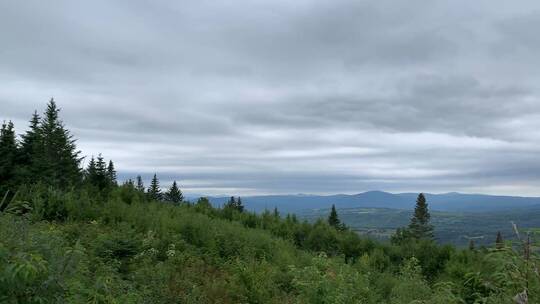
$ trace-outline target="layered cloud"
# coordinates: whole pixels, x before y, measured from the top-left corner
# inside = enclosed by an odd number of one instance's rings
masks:
[[[391,191],[453,191],[540,195],[540,74],[538,70],[540,43],[536,30],[540,24],[540,4],[530,1],[511,6],[491,1],[298,1],[95,1],[83,4],[70,1],[0,2],[0,119],[12,119],[21,133],[34,109],[41,110],[52,95],[63,109],[63,119],[79,140],[79,147],[88,155],[101,153],[115,161],[122,177],[160,173],[164,183],[178,178],[187,192],[212,194],[311,193],[357,192],[375,189]]]

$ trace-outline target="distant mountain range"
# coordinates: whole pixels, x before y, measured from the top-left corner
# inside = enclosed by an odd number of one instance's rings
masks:
[[[346,208],[369,207],[379,208],[410,209],[414,208],[417,193],[402,193],[396,194],[380,191],[371,191],[352,195],[341,194],[325,196],[313,195],[271,195],[242,197],[242,201],[247,210],[259,212],[266,209],[273,210],[275,206],[282,212],[296,212],[302,210],[328,208],[333,204],[338,208]],[[467,212],[501,211],[519,208],[540,207],[540,197],[495,196],[491,195],[451,193],[439,194],[432,194],[426,193],[426,198],[430,209],[438,211]],[[230,197],[208,197],[214,206],[222,206]]]

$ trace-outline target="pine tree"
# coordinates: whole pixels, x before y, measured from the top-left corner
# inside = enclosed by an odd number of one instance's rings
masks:
[[[497,249],[501,249],[504,248],[504,240],[501,232],[499,230],[497,233],[495,244]]]
[[[8,123],[4,122],[0,130],[0,196],[7,190],[16,187],[16,172],[18,156],[18,147],[13,124],[10,120]]]
[[[419,239],[433,239],[433,227],[430,223],[430,215],[424,194],[420,193],[417,199],[415,208],[413,216],[409,225],[408,229],[412,237]]]
[[[169,202],[171,202],[175,204],[178,204],[182,202],[184,198],[183,199],[183,195],[181,191],[178,187],[176,181],[174,181],[172,185],[169,189],[165,194],[165,199]]]
[[[148,189],[148,197],[150,200],[161,201],[162,199],[162,195],[161,190],[159,185],[159,181],[156,174],[154,174],[154,175],[149,188]]]
[[[142,193],[146,192],[145,191],[145,189],[143,181],[141,176],[139,174],[136,179],[137,180],[136,185],[136,190],[137,190]]]
[[[334,204],[333,203],[331,210],[331,212],[328,218],[328,224],[333,227],[339,230],[340,230],[342,226],[341,221],[340,221]]]
[[[82,177],[80,165],[81,158],[79,156],[80,152],[76,148],[75,141],[70,133],[59,119],[59,115],[60,109],[57,108],[55,101],[51,99],[47,106],[45,113],[39,127],[39,140],[36,146],[35,163],[35,172],[38,173],[37,180],[49,185],[63,189],[77,184],[81,181]]]
[[[112,160],[110,160],[108,165],[107,168],[107,179],[110,185],[113,186],[117,186],[117,175]]]
[[[30,125],[28,129],[25,134],[21,135],[20,154],[20,175],[23,182],[31,182],[33,177],[37,175],[35,164],[36,158],[36,154],[39,142],[41,138],[39,127],[40,125],[41,119],[36,110],[30,121]]]

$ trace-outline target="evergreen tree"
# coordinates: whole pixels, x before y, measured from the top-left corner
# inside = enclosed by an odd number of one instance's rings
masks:
[[[468,247],[470,251],[476,250],[475,249],[475,243],[473,239],[470,239],[469,242]]]
[[[95,185],[101,190],[105,189],[109,184],[109,181],[107,177],[107,169],[105,161],[101,154],[99,154],[97,158],[96,163],[95,165],[96,169]]]
[[[0,196],[4,192],[9,189],[13,190],[16,185],[16,172],[18,156],[18,147],[13,124],[10,120],[8,123],[4,122],[0,130]]]
[[[274,210],[273,214],[275,218],[280,218],[280,215],[278,210],[276,206],[274,209]]]
[[[124,181],[123,185],[128,187],[130,188],[134,188],[134,182],[130,177],[128,180]]]
[[[136,185],[136,190],[137,190],[142,193],[146,192],[145,191],[145,189],[143,181],[141,176],[139,174],[136,179],[137,180]]]
[[[176,181],[174,181],[172,185],[165,194],[165,199],[169,202],[171,202],[175,204],[178,204],[182,202],[184,198],[183,199],[183,195],[181,191],[178,187]]]
[[[94,156],[92,156],[84,173],[84,179],[87,184],[94,185],[97,183],[97,175],[96,162],[94,158]]]
[[[36,155],[38,144],[41,138],[39,127],[40,125],[41,119],[36,110],[31,118],[29,128],[25,134],[21,135],[20,154],[20,168],[19,173],[23,182],[31,182],[33,177],[37,175],[38,172],[35,172],[35,165]]]
[[[430,223],[430,215],[424,194],[420,193],[417,199],[415,208],[413,216],[409,225],[408,229],[412,237],[419,239],[433,239],[433,227]]]
[[[224,207],[236,210],[240,212],[242,212],[244,211],[244,207],[242,204],[241,198],[239,196],[237,200],[234,196],[231,196],[230,200],[226,203]]]
[[[331,212],[328,218],[328,224],[333,227],[339,230],[342,226],[341,221],[340,221],[334,204],[333,203],[331,210]]]
[[[117,186],[117,175],[112,160],[110,160],[108,165],[107,168],[107,179],[110,185],[115,186]]]
[[[161,201],[162,199],[162,195],[161,190],[159,185],[159,181],[156,174],[154,174],[154,175],[149,188],[148,189],[148,197],[150,200]]]
[[[238,197],[238,199],[236,203],[236,207],[235,205],[237,211],[242,212],[244,211],[244,207],[242,203],[241,197]]]
[[[55,101],[51,99],[48,105],[38,130],[39,138],[36,148],[34,172],[38,174],[36,179],[46,184],[63,189],[79,183],[82,177],[80,166],[81,159],[79,156],[80,152],[76,148],[75,141],[70,133],[59,119],[59,114],[60,110],[56,105]]]
[[[499,230],[497,233],[495,244],[497,249],[501,249],[504,248],[504,240],[501,232]]]

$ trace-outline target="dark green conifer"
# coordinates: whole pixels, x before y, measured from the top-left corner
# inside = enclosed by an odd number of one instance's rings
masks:
[[[331,212],[328,218],[328,224],[333,227],[337,229],[341,229],[342,226],[340,221],[334,204],[333,203],[331,210]]]
[[[30,121],[29,129],[25,133],[21,135],[20,154],[20,168],[19,173],[23,182],[32,182],[33,177],[37,175],[35,162],[36,158],[36,154],[39,142],[41,137],[39,129],[41,119],[36,110]]]
[[[275,218],[280,218],[280,215],[278,210],[276,206],[274,209],[274,210],[273,214]]]
[[[501,249],[504,248],[504,240],[501,232],[499,230],[497,233],[495,244],[497,249]]]
[[[64,126],[59,117],[60,110],[56,105],[55,101],[51,99],[47,106],[45,113],[39,127],[39,140],[36,146],[35,163],[35,171],[37,174],[36,178],[40,181],[46,184],[63,189],[79,183],[82,177],[80,166],[81,159],[79,156],[80,152],[76,148],[75,141],[70,133]]]
[[[105,189],[109,184],[109,181],[107,177],[107,169],[105,161],[102,155],[100,154],[99,154],[96,160],[96,176],[95,185],[101,190]]]
[[[244,207],[242,203],[241,197],[238,197],[236,204],[236,209],[237,211],[242,212],[244,211]]]
[[[95,185],[97,182],[97,175],[96,162],[94,158],[94,156],[92,156],[84,173],[84,178],[86,183],[91,185]]]
[[[117,176],[116,171],[113,163],[111,159],[107,167],[107,179],[110,185],[113,186],[117,186]]]
[[[184,198],[182,193],[180,189],[178,187],[176,181],[174,181],[172,185],[165,194],[165,199],[169,202],[176,204],[178,204],[182,202]]]
[[[14,188],[16,184],[15,177],[16,179],[16,172],[18,156],[18,147],[13,124],[10,120],[8,123],[4,122],[0,130],[0,196],[7,190]]]
[[[145,189],[143,181],[141,176],[139,174],[136,179],[136,190],[137,190],[142,193],[146,192],[145,191]]]
[[[148,189],[148,197],[150,200],[161,201],[162,199],[162,195],[161,190],[159,185],[159,181],[156,174],[154,174],[153,178],[150,185]]]
[[[237,200],[234,196],[231,196],[231,197],[224,207],[239,211],[239,212],[243,212],[244,211],[244,207],[242,204],[241,198],[239,196]]]
[[[470,239],[469,242],[468,247],[470,251],[474,251],[475,249],[475,243],[473,239]]]
[[[409,232],[411,236],[417,239],[433,239],[433,227],[430,223],[430,215],[424,194],[420,193],[417,199],[415,208],[414,213],[408,228]]]

